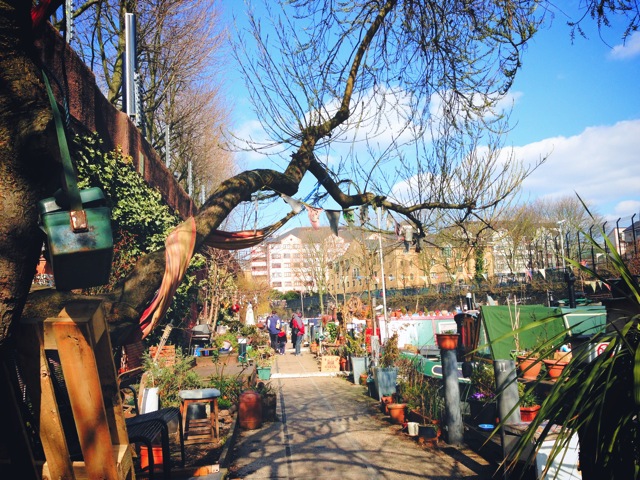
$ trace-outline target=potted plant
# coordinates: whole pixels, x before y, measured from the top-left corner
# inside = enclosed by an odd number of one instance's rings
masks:
[[[368,358],[366,350],[363,344],[357,338],[348,337],[345,346],[345,351],[350,358],[354,383],[357,383],[360,379],[362,374],[366,373],[368,366]]]
[[[485,424],[490,425],[495,425],[497,414],[497,407],[495,389],[495,376],[492,368],[485,363],[479,362],[473,369],[470,378],[473,393],[469,396],[467,401],[469,405],[471,419],[477,425]]]
[[[459,338],[459,334],[454,330],[448,330],[441,333],[436,333],[436,342],[439,348],[443,350],[453,350],[457,349]]]
[[[399,390],[401,400],[407,404],[407,420],[414,424],[420,442],[436,443],[441,433],[440,422],[444,401],[441,380],[423,375],[422,358],[418,356],[411,359],[405,358],[400,359],[398,363]]]
[[[396,363],[399,358],[398,336],[395,332],[387,341],[384,345],[381,353],[379,364],[374,370],[374,381],[379,400],[384,396],[392,395],[396,393],[396,385],[398,369]]]
[[[269,382],[259,382],[255,389],[260,395],[262,399],[262,420],[265,422],[273,422],[277,420],[276,416],[277,396],[275,390]]]
[[[519,401],[521,420],[524,422],[531,422],[536,416],[541,407],[540,407],[534,386],[527,387],[523,382],[518,383]]]
[[[543,361],[538,355],[530,351],[519,351],[516,356],[517,364],[519,370],[522,378],[530,380],[536,380],[540,373],[542,367]]]
[[[256,369],[259,380],[269,380],[271,376],[271,371],[275,356],[274,350],[270,348],[267,348],[260,350],[256,360]]]
[[[571,358],[571,352],[555,352],[551,358],[544,359],[543,362],[547,370],[547,372],[552,381],[555,381],[561,376],[564,369],[568,364]]]

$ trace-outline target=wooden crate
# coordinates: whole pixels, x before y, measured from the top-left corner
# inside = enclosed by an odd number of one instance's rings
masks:
[[[158,355],[157,352],[157,347],[152,345],[149,349],[151,359],[155,359],[157,355],[158,365],[163,366],[171,366],[175,365],[176,361],[176,354],[174,345],[164,345]]]

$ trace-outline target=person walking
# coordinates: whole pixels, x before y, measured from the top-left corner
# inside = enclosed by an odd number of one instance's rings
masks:
[[[292,340],[294,344],[295,351],[295,355],[301,355],[301,345],[305,330],[304,324],[301,318],[300,312],[296,312],[293,316],[291,321],[292,335]]]
[[[267,320],[267,327],[270,337],[270,343],[272,348],[276,351],[278,351],[278,334],[281,329],[281,320],[274,309],[271,314]]]

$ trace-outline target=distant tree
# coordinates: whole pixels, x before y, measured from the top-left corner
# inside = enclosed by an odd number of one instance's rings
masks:
[[[201,188],[209,192],[214,185],[233,173],[232,156],[222,145],[221,131],[229,127],[229,106],[225,101],[223,86],[222,65],[226,64],[223,44],[225,32],[216,0],[84,0],[73,10],[74,26],[71,44],[95,74],[109,101],[118,107],[122,105],[124,79],[123,70],[125,48],[124,25],[125,13],[135,14],[137,29],[137,61],[139,72],[143,129],[147,137],[156,150],[166,156],[169,148],[171,167],[187,190],[191,181],[194,199],[198,201]],[[189,163],[191,163],[191,178],[189,178]]]

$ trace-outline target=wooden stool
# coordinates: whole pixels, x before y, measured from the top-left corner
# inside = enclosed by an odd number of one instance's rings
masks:
[[[220,390],[213,388],[208,388],[204,389],[182,390],[179,393],[181,404],[180,410],[182,415],[182,421],[185,444],[190,443],[202,443],[206,441],[212,441],[219,438],[218,405],[218,398],[221,394]],[[210,403],[210,419],[189,419],[188,414],[188,406],[194,404],[203,404]]]

